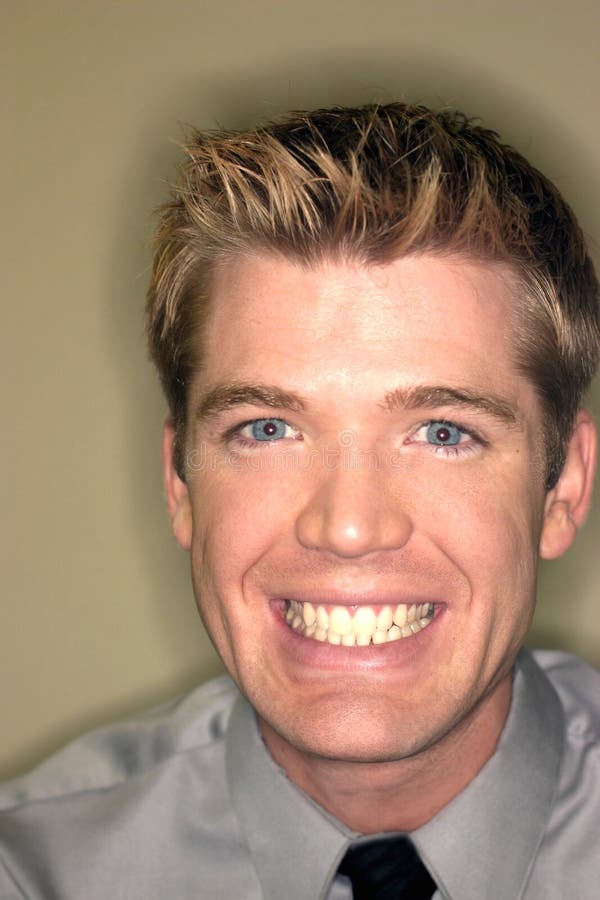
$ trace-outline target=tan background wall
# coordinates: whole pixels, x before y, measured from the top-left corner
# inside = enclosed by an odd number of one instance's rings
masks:
[[[185,559],[170,540],[160,487],[159,442],[164,406],[143,345],[142,307],[148,268],[149,211],[165,196],[164,179],[172,173],[180,121],[236,127],[292,107],[401,98],[462,107],[493,125],[551,175],[575,207],[599,258],[600,225],[599,6],[596,0],[503,0],[360,0],[278,0],[4,0],[8,74],[3,119],[12,132],[4,159],[6,283],[2,299],[2,526],[3,588],[0,639],[1,775],[20,770],[83,729],[161,699],[213,674],[218,665],[196,617]],[[600,665],[600,501],[577,547],[563,560],[544,569],[534,642],[567,647]],[[590,405],[600,414],[600,383]]]

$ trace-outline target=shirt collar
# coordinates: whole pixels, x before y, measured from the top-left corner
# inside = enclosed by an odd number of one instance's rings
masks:
[[[527,651],[522,651],[515,664],[511,710],[495,753],[472,782],[431,821],[410,835],[443,896],[452,900],[480,900],[493,889],[494,896],[520,897],[543,834],[557,785],[562,754],[563,722],[561,704],[549,681]],[[283,884],[288,900],[323,899],[349,842],[358,837],[300,791],[274,762],[263,743],[252,707],[240,696],[234,707],[227,735],[226,754],[227,775],[234,808],[252,857],[266,900],[279,900]]]
[[[244,698],[239,697],[232,711],[226,741],[227,778],[236,815],[251,855],[266,900],[280,900],[283,888],[287,900],[304,900],[308,897],[323,900],[349,842],[357,835],[338,822],[292,783],[271,757],[262,740],[253,710]]]
[[[443,897],[476,900],[486,896],[520,898],[543,836],[557,787],[563,747],[564,723],[560,702],[548,679],[528,652],[522,650],[515,665],[511,709],[496,751],[474,780],[432,820],[410,835],[437,884]]]

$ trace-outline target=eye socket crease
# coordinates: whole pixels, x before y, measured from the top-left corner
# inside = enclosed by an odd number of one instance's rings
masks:
[[[418,385],[410,387],[399,387],[387,392],[379,405],[388,412],[419,409],[428,410],[444,407],[450,407],[470,410],[493,417],[509,428],[520,429],[520,423],[515,411],[506,400],[490,394],[482,395],[468,389],[451,387],[446,385]],[[216,385],[203,394],[197,403],[195,417],[197,421],[205,421],[217,418],[222,412],[245,405],[296,412],[304,411],[310,405],[306,398],[296,392],[284,390],[276,386],[257,383],[229,382]]]
[[[467,389],[457,388],[441,385],[420,385],[415,387],[397,388],[387,393],[382,405],[387,411],[393,412],[397,410],[434,409],[445,407],[470,410],[491,416],[509,428],[520,429],[520,423],[512,406],[504,400],[492,395],[481,395]]]
[[[219,414],[235,407],[244,405],[257,406],[280,410],[286,410],[297,412],[304,410],[307,404],[303,397],[293,392],[285,391],[275,386],[268,385],[231,382],[217,385],[209,390],[199,400],[196,410],[196,419],[200,421],[215,419]]]
[[[439,438],[439,446],[456,446],[465,438],[474,439],[480,442],[478,437],[471,431],[464,428],[458,423],[444,419],[432,419],[423,424],[413,431],[409,438],[409,442],[415,443],[419,443],[419,435],[425,434],[425,442],[434,444],[441,432],[447,434],[444,439]]]
[[[432,418],[415,428],[405,441],[403,446],[407,448],[416,446],[432,451],[438,456],[449,458],[465,456],[480,452],[489,446],[489,441],[477,431],[458,422],[445,419]],[[459,439],[438,442],[434,439],[430,440],[431,432],[435,432],[441,428],[447,430],[449,439],[453,437]]]
[[[285,420],[279,417],[274,416],[272,417],[266,417],[255,418],[228,429],[224,436],[226,440],[236,438],[243,443],[279,443],[284,439],[299,441],[303,441],[303,435]],[[254,431],[254,427],[261,423],[268,424],[273,424],[277,423],[278,430],[284,432],[277,434],[267,434],[266,430],[263,437],[258,437],[253,434],[247,435],[243,433],[247,430]]]

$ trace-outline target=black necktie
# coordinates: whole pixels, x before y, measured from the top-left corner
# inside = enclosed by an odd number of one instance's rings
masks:
[[[351,879],[354,900],[430,900],[436,889],[435,883],[432,879],[409,838],[404,836],[367,841],[349,848],[337,870]]]

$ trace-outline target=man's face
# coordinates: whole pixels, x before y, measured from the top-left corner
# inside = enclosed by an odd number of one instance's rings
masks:
[[[194,587],[203,619],[224,663],[263,721],[296,749],[339,759],[399,759],[439,741],[506,680],[532,616],[539,541],[544,522],[544,421],[533,387],[517,372],[512,355],[513,290],[508,272],[497,266],[424,255],[404,258],[378,268],[331,262],[308,269],[277,256],[245,257],[217,271],[204,341],[204,365],[190,391],[188,446],[191,467],[173,523],[178,540],[191,550]]]

